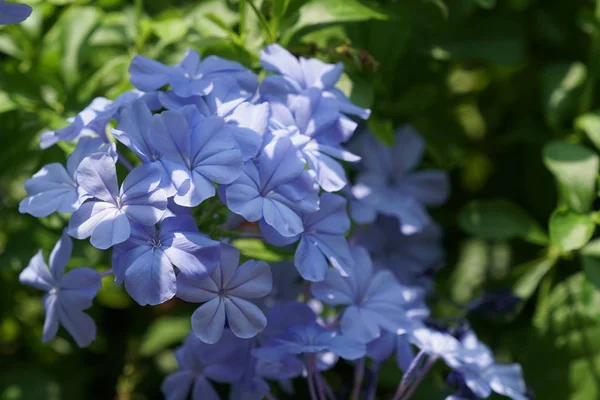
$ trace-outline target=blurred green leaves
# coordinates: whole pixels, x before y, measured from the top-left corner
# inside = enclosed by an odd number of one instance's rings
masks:
[[[524,210],[517,205],[505,199],[494,199],[490,200],[476,200],[463,207],[458,217],[459,223],[462,229],[471,234],[490,240],[505,240],[517,237],[536,244],[545,244],[548,240],[546,235],[542,229],[533,218],[528,215]]]
[[[564,202],[573,210],[582,213],[590,211],[591,204],[596,195],[595,189],[600,159],[595,152],[581,145],[560,141],[552,141],[545,145],[543,151],[543,159],[546,166],[556,178],[558,185],[559,191]]]
[[[582,247],[589,241],[593,234],[595,229],[595,224],[588,215],[579,214],[567,209],[559,209],[553,213],[550,219],[549,226],[550,240],[554,243],[561,249],[565,251],[570,251],[578,249]]]

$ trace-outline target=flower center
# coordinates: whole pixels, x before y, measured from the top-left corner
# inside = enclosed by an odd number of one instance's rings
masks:
[[[162,244],[159,238],[154,238],[149,241],[150,245],[154,248],[159,248],[163,245]]]

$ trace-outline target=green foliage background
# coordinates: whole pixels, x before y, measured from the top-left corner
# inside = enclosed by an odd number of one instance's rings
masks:
[[[136,306],[108,277],[91,312],[99,328],[98,340],[87,350],[79,351],[64,333],[47,345],[40,344],[43,316],[40,293],[20,286],[16,277],[39,247],[48,254],[66,221],[58,214],[41,220],[18,213],[17,204],[24,196],[23,181],[44,164],[64,161],[70,145],[56,146],[42,153],[37,142],[43,130],[57,128],[97,96],[113,97],[129,88],[127,64],[138,53],[174,64],[188,47],[236,60],[251,68],[258,68],[258,52],[265,44],[277,41],[296,54],[347,64],[342,86],[355,103],[374,109],[368,126],[384,143],[393,141],[393,129],[401,123],[412,122],[427,139],[427,165],[451,171],[453,193],[448,204],[432,212],[446,231],[447,264],[439,277],[433,312],[440,318],[462,317],[459,306],[494,288],[508,287],[525,300],[515,313],[500,317],[472,317],[472,323],[482,339],[492,346],[500,360],[520,362],[538,399],[592,400],[600,397],[600,240],[593,237],[600,218],[597,186],[600,138],[600,6],[591,0],[252,0],[165,1],[160,0],[30,0],[35,12],[24,24],[0,27],[0,400],[35,399],[159,399],[161,378],[175,367],[172,350],[189,330],[190,306],[172,301],[154,308]],[[77,242],[71,265],[108,269],[109,257],[84,242]],[[417,394],[418,399],[441,399],[449,392],[443,388],[444,367],[439,365]],[[399,381],[399,372],[392,362],[382,370],[380,396],[387,399]],[[283,257],[252,241],[239,244],[246,255],[272,261]],[[349,365],[326,375],[337,388],[352,375]],[[298,399],[306,395],[304,387],[298,387]]]

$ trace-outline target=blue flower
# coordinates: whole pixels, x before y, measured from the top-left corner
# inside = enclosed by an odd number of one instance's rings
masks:
[[[105,145],[101,139],[97,138],[84,137],[79,142],[67,162],[66,169],[62,164],[56,163],[46,165],[24,184],[28,197],[22,200],[19,205],[19,212],[31,214],[36,217],[45,217],[56,211],[65,213],[74,212],[80,207],[81,203],[89,197],[85,189],[78,185],[75,175],[81,161],[92,153],[101,152],[109,154],[115,162],[117,157],[114,145]]]
[[[356,208],[351,204],[352,215],[360,224],[373,222],[377,213],[399,218],[401,231],[405,234],[411,234],[422,231],[431,221],[424,206],[440,205],[446,201],[449,191],[448,175],[442,171],[433,170],[413,172],[420,161],[424,151],[424,141],[412,127],[406,126],[397,130],[395,147],[389,147],[380,142],[371,134],[365,134],[356,143],[357,152],[362,156],[362,168],[352,189],[353,200],[362,203]]]
[[[174,202],[181,206],[192,207],[215,195],[214,183],[225,184],[233,182],[240,175],[243,165],[243,158],[237,143],[226,127],[224,120],[219,117],[203,117],[194,106],[187,106],[179,111],[166,111],[154,117],[144,103],[136,102],[133,107],[124,112],[118,129],[113,131],[117,139],[134,151],[144,162],[155,164],[161,168],[164,179],[171,182],[163,182],[169,196],[174,195]]]
[[[301,95],[296,95],[289,107],[274,101],[270,102],[273,112],[271,127],[273,136],[287,136],[292,140],[301,153],[308,166],[315,171],[317,181],[322,188],[329,192],[340,191],[348,182],[343,168],[335,159],[339,159],[350,162],[358,162],[360,158],[341,147],[340,143],[347,141],[352,135],[356,127],[356,123],[346,124],[340,124],[336,116],[339,112],[334,101],[330,99],[320,97],[320,92],[314,88]]]
[[[164,219],[161,223],[158,231],[152,226],[145,226],[135,222],[131,222],[131,235],[127,241],[115,246],[113,254],[113,267],[116,283],[124,283],[128,293],[141,305],[153,305],[160,304],[176,295],[176,277],[173,266],[187,275],[199,279],[203,279],[213,272],[219,262],[220,252],[219,243],[199,233],[194,220],[191,216],[177,216]]]
[[[289,237],[297,235],[303,232],[303,223],[298,213],[318,210],[318,200],[317,189],[311,176],[304,168],[304,164],[297,154],[297,150],[288,138],[281,138],[270,143],[263,149],[256,162],[245,162],[243,174],[235,181],[220,191],[221,196],[231,211],[242,216],[248,221],[253,222],[260,221],[276,230],[282,236]]]
[[[72,252],[72,240],[64,233],[56,244],[49,258],[50,269],[44,261],[41,250],[30,260],[29,264],[19,275],[20,283],[48,292],[43,299],[46,316],[43,331],[43,342],[48,342],[56,336],[60,323],[67,330],[74,339],[79,347],[87,347],[96,337],[96,327],[93,320],[82,311],[92,306],[92,301],[101,287],[101,277],[99,273],[89,268],[78,268],[64,274],[64,271]]]
[[[512,364],[506,365],[496,364],[493,354],[487,346],[479,341],[474,332],[470,331],[461,336],[459,350],[456,355],[447,360],[448,365],[461,374],[466,386],[479,398],[486,398],[490,396],[492,391],[510,398],[514,400],[527,400],[528,396],[526,394],[527,389],[524,381],[521,367],[517,364]]]
[[[399,223],[397,219],[380,215],[373,224],[362,230],[358,231],[355,237],[357,244],[366,248],[373,256],[375,265],[381,265],[393,271],[402,284],[421,287],[428,291],[432,290],[434,283],[433,278],[436,272],[443,266],[444,256],[441,227],[434,223],[427,225],[421,232],[408,235],[402,233],[399,228]]]
[[[27,19],[31,14],[33,10],[29,5],[23,4],[16,4],[8,2],[4,0],[0,0],[0,25],[20,23]]]
[[[82,111],[74,117],[69,119],[70,125],[55,131],[48,131],[43,133],[41,139],[41,148],[44,149],[49,147],[60,141],[72,141],[77,139],[86,132],[96,134],[107,143],[106,128],[108,123],[114,119],[119,120],[123,110],[138,100],[144,102],[150,109],[157,110],[161,108],[157,93],[145,93],[135,90],[121,94],[113,101],[103,97],[99,97],[95,99]]]
[[[248,261],[238,267],[240,253],[235,247],[225,244],[221,244],[221,258],[219,266],[210,276],[204,279],[198,279],[186,275],[184,270],[177,276],[177,296],[186,301],[197,303],[205,303],[192,314],[192,328],[195,334],[203,341],[207,343],[215,343],[219,341],[224,329],[226,318],[229,327],[236,336],[243,338],[251,338],[266,327],[267,321],[262,311],[255,304],[245,299],[256,299],[268,295],[272,288],[272,277],[269,265],[262,261]]]
[[[419,306],[423,293],[420,289],[406,287],[399,284],[391,272],[387,270],[374,272],[371,260],[366,250],[360,247],[353,247],[352,256],[355,261],[355,265],[349,273],[349,277],[343,277],[336,271],[332,270],[328,271],[325,281],[314,283],[311,288],[314,296],[326,303],[333,305],[348,305],[342,316],[340,323],[342,333],[346,336],[362,342],[367,343],[380,336],[381,329],[398,334],[408,332],[413,328],[413,318],[426,318],[428,311],[423,305]]]
[[[265,136],[271,115],[271,110],[268,103],[254,104],[246,102],[248,95],[240,95],[238,91],[223,84],[221,79],[211,93],[205,96],[178,97],[174,92],[160,92],[159,98],[164,107],[170,110],[180,110],[187,106],[195,106],[202,115],[206,117],[216,116],[224,118],[228,129],[233,137],[237,141],[245,161],[255,157],[263,146],[263,137]]]
[[[345,359],[353,360],[363,357],[366,352],[366,348],[365,344],[339,334],[336,332],[325,328],[314,322],[302,325],[296,325],[288,329],[283,335],[268,342],[260,348],[253,350],[253,354],[258,358],[267,361],[275,361],[280,360],[290,355],[309,354],[313,354],[328,351],[333,353]]]
[[[216,345],[211,345],[204,343],[192,334],[188,335],[183,345],[174,352],[180,370],[169,375],[164,381],[161,388],[162,392],[167,400],[185,400],[191,395],[191,400],[219,400],[220,398],[209,380],[224,383],[230,383],[239,380],[244,372],[243,368],[244,364],[239,362],[237,351],[244,344],[227,329],[223,334],[222,341]]]
[[[406,334],[398,335],[390,333],[386,331],[382,331],[380,336],[367,344],[367,356],[372,359],[377,363],[381,363],[388,359],[395,351],[396,358],[396,362],[399,368],[406,372],[409,366],[415,357],[415,354]]]
[[[273,44],[265,48],[261,53],[261,62],[265,70],[279,74],[265,77],[261,86],[261,92],[278,95],[285,95],[291,93],[301,93],[311,88],[321,89],[323,97],[336,100],[338,107],[343,113],[356,115],[363,119],[367,119],[370,115],[370,110],[358,107],[352,104],[348,99],[335,85],[340,78],[343,71],[343,63],[338,63],[334,65],[325,63],[317,59],[308,59],[302,58],[298,59],[279,45]]]
[[[132,170],[125,179],[119,192],[114,159],[107,155],[98,153],[84,159],[77,170],[76,179],[78,183],[88,194],[92,199],[85,201],[71,217],[68,228],[68,233],[78,239],[84,239],[91,236],[92,245],[100,249],[106,249],[116,244],[126,241],[131,233],[131,221],[136,221],[144,225],[150,226],[156,224],[161,218],[167,208],[167,200],[165,192],[160,187],[161,175],[152,165],[146,164]]]
[[[345,235],[350,228],[350,222],[346,210],[346,200],[339,196],[325,192],[321,197],[319,210],[313,213],[303,213],[302,218],[304,232],[298,237],[287,238],[280,235],[272,228],[265,224],[261,224],[261,229],[266,240],[277,246],[283,246],[300,239],[295,255],[294,262],[300,274],[304,279],[316,282],[324,280],[328,269],[328,262],[345,277],[347,272],[354,264]]]
[[[234,79],[240,87],[246,91],[251,93],[255,92],[258,85],[257,76],[238,63],[226,60],[216,56],[210,56],[202,60],[197,52],[188,49],[182,61],[174,66],[167,66],[158,62],[139,55],[132,60],[129,70],[131,77],[131,82],[136,88],[147,92],[156,90],[168,84],[172,87],[174,93],[182,97],[188,97],[194,95],[206,95],[212,91],[215,79]]]

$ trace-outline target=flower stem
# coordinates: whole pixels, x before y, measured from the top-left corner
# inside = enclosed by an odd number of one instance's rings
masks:
[[[111,269],[113,268],[109,269],[100,273],[100,276],[103,277],[108,276],[113,274],[113,269]]]
[[[351,397],[352,400],[358,400],[360,396],[360,391],[364,377],[365,369],[365,358],[361,358],[355,368],[354,380],[354,384]]]
[[[307,371],[307,378],[309,391],[311,400],[321,400],[318,396],[316,391],[314,379],[315,361],[315,354],[305,354],[305,364]]]
[[[119,153],[117,153],[118,157],[118,161],[128,170],[131,171],[133,168],[132,164],[125,158],[123,154]]]
[[[375,363],[372,368],[371,371],[372,376],[371,381],[368,386],[367,395],[367,400],[375,400],[377,386],[378,380],[379,369],[380,367],[379,363]]]
[[[436,355],[430,355],[414,382],[410,386],[404,395],[399,400],[407,400],[411,398],[416,390],[420,384],[424,379],[437,360],[438,356]]]
[[[409,366],[404,374],[398,387],[394,395],[393,400],[400,400],[403,396],[409,387],[413,377],[417,376],[421,365],[426,356],[425,352],[421,350],[413,360]]]
[[[336,398],[332,389],[324,378],[322,374],[317,370],[316,371],[316,377],[317,379],[324,388],[325,390],[326,399],[335,400],[336,400]]]

